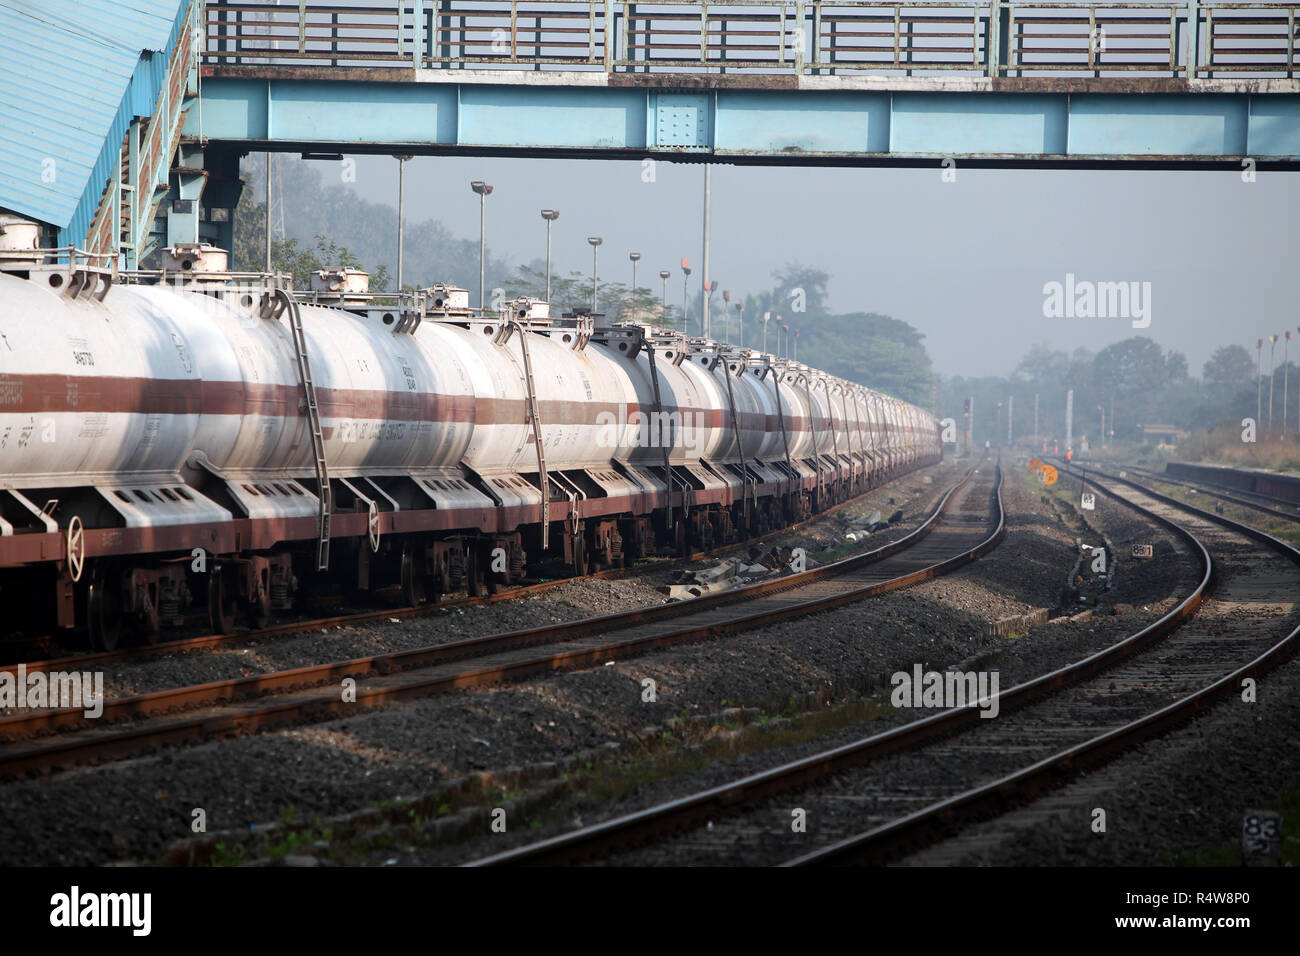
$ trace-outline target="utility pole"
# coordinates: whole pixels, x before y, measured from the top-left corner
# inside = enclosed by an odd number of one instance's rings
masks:
[[[681,262],[681,268],[683,275],[683,334],[689,335],[688,320],[688,283],[691,270],[688,264],[688,260],[684,257]]]
[[[973,425],[975,418],[975,396],[971,394],[969,402],[969,421],[970,425],[968,432],[971,441],[973,442],[973,433],[974,435]],[[968,448],[968,452],[973,453],[969,447]]]
[[[1066,446],[1067,452],[1071,452],[1073,448],[1072,443],[1072,429],[1074,392],[1072,389],[1067,391],[1066,402]]]
[[[702,272],[703,288],[702,331],[705,338],[710,337],[710,320],[709,303],[710,281],[710,210],[711,188],[711,164],[705,163],[704,193],[703,240],[703,259]]]
[[[663,285],[662,294],[662,320],[664,325],[668,326],[667,315],[667,305],[668,281],[671,275],[670,270],[661,270],[659,273]]]
[[[551,231],[552,223],[558,218],[559,210],[545,209],[540,211],[541,216],[546,222],[546,300],[549,304],[551,300],[551,280],[552,276],[551,261]]]
[[[404,238],[404,170],[406,162],[413,157],[409,155],[395,155],[399,163],[398,229],[397,277],[397,290],[400,297],[403,286]]]
[[[1284,390],[1282,402],[1282,411],[1281,434],[1284,439],[1286,437],[1287,427],[1287,423],[1289,376],[1289,343],[1293,335],[1289,330],[1285,332],[1284,353]]]
[[[266,194],[265,245],[265,260],[264,271],[269,274],[272,270],[272,168],[271,163],[272,153],[268,151],[265,155],[266,159],[266,172],[265,176]]]
[[[1275,375],[1275,351],[1278,335],[1274,334],[1269,337],[1270,345],[1270,387],[1268,409],[1268,429],[1270,437],[1272,437],[1273,399]]]
[[[1013,423],[1014,397],[1012,394],[1008,399],[1007,441],[1009,446],[1013,441]]]
[[[1257,407],[1256,426],[1258,426],[1262,418],[1262,352],[1263,338],[1257,339]]]

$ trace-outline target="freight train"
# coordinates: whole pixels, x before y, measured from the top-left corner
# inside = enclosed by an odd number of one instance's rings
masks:
[[[552,318],[547,303],[521,298],[485,313],[470,308],[465,290],[441,285],[385,302],[367,294],[365,273],[323,270],[299,293],[285,276],[231,273],[223,250],[197,245],[166,249],[161,271],[126,274],[97,266],[72,250],[42,250],[10,241],[21,248],[0,252],[0,634],[75,627],[92,646],[109,650],[125,639],[151,641],[205,609],[215,631],[263,623],[305,597],[385,590],[412,605],[463,589],[478,595],[560,563],[579,574],[667,549],[687,554],[776,529],[941,458],[940,426],[920,408],[795,362],[640,323],[607,324],[589,313]]]

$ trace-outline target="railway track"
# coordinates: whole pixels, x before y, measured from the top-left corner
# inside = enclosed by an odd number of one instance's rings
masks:
[[[627,815],[478,860],[470,865],[526,865],[591,862],[625,865],[699,864],[804,865],[887,862],[1059,786],[1074,774],[1184,722],[1293,654],[1300,639],[1294,604],[1284,596],[1300,593],[1300,551],[1255,529],[1116,478],[1104,480],[1101,491],[1174,531],[1201,560],[1200,582],[1166,616],[1100,652],[998,694],[998,719],[980,720],[978,702],[951,709],[748,777]],[[803,812],[806,832],[793,832],[792,814]]]
[[[39,671],[80,670],[90,666],[132,661],[174,653],[202,650],[342,626],[423,617],[446,610],[504,602],[545,593],[580,580],[616,580],[653,570],[668,570],[763,543],[805,528],[836,514],[895,483],[917,478],[917,474],[905,474],[801,521],[741,542],[734,542],[684,557],[658,559],[627,568],[611,568],[574,576],[506,588],[494,594],[457,597],[416,606],[389,607],[285,622],[261,628],[242,629],[228,634],[209,634],[120,648],[110,651],[96,651],[12,662],[0,666],[0,673],[16,674],[20,664],[28,674]],[[49,639],[38,639],[30,643],[38,651],[49,646]]]
[[[876,595],[943,573],[972,560],[996,546],[1004,533],[1000,468],[973,470],[946,492],[923,524],[897,542],[823,566],[692,600],[391,653],[107,700],[101,718],[90,722],[80,709],[47,710],[0,718],[0,775],[11,776],[72,766],[78,762],[121,757],[157,747],[263,730],[304,720],[356,715],[361,709],[453,690],[487,686],[535,674],[586,666],[678,643],[714,639]],[[354,700],[345,700],[339,688],[346,677],[357,680]]]
[[[1151,470],[1137,467],[1112,464],[1110,469],[1119,469],[1136,475],[1147,480],[1184,488],[1273,517],[1291,522],[1300,522],[1300,508],[1270,496],[1250,493],[1247,497],[1243,492],[1231,492],[1221,487],[1205,482],[1195,482],[1173,478]]]

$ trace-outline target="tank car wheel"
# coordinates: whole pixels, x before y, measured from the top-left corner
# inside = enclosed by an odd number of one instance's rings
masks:
[[[210,575],[208,583],[208,607],[210,628],[215,632],[221,634],[228,634],[234,632],[238,600],[232,570],[218,567]]]
[[[94,567],[86,592],[86,616],[88,636],[92,647],[102,651],[112,651],[117,648],[121,635],[121,606],[120,593],[111,582],[112,575],[105,572],[103,565]]]
[[[425,575],[420,567],[417,555],[410,545],[403,547],[401,559],[401,580],[402,596],[406,605],[414,607],[420,605],[426,598],[426,586]]]

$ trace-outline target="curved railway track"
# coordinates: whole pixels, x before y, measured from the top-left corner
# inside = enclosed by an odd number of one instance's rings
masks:
[[[1282,500],[1265,495],[1251,493],[1248,498],[1240,492],[1231,492],[1218,486],[1205,482],[1195,482],[1169,477],[1158,472],[1137,467],[1112,464],[1111,468],[1133,473],[1147,480],[1180,487],[1280,519],[1292,522],[1300,522],[1300,507],[1292,506]]]
[[[1270,596],[1300,593],[1300,551],[1262,532],[1120,479],[1106,479],[1103,493],[1149,516],[1184,540],[1201,561],[1199,583],[1166,616],[1100,652],[998,694],[999,718],[979,720],[979,702],[943,711],[839,747],[676,800],[475,861],[469,865],[545,864],[591,862],[642,865],[697,863],[802,865],[886,862],[1058,786],[1078,772],[1193,718],[1204,708],[1291,656],[1300,640],[1293,601],[1267,601]],[[806,812],[807,833],[793,833],[791,823],[795,807]],[[1108,485],[1124,485],[1128,494],[1121,495]]]
[[[257,731],[298,721],[356,714],[360,709],[452,690],[487,686],[535,674],[585,666],[678,643],[714,639],[876,595],[941,574],[977,558],[998,544],[1004,533],[1000,468],[972,470],[945,494],[922,525],[897,542],[822,567],[686,601],[397,652],[107,700],[101,718],[90,722],[79,709],[48,710],[0,718],[0,773],[6,776],[64,768],[79,762],[125,756],[156,747]],[[356,678],[355,700],[343,700],[339,682]]]
[[[228,634],[209,634],[119,648],[111,651],[95,651],[0,664],[0,672],[15,673],[20,664],[27,672],[83,669],[90,665],[99,665],[144,659],[172,653],[200,650],[347,625],[422,617],[444,610],[503,602],[540,594],[580,580],[606,580],[619,579],[653,570],[668,570],[763,543],[805,528],[840,512],[895,483],[918,478],[918,473],[908,473],[891,479],[859,495],[841,502],[804,520],[743,541],[736,541],[705,551],[696,551],[689,557],[667,558],[623,568],[612,568],[525,585],[504,587],[495,594],[469,595],[413,606],[383,607],[318,618],[288,621],[261,628],[240,629]]]

